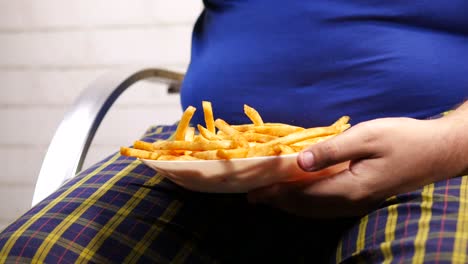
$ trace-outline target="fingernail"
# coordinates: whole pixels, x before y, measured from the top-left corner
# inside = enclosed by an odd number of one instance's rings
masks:
[[[313,153],[309,151],[306,151],[301,153],[300,158],[301,161],[300,164],[302,168],[303,169],[307,171],[311,171],[315,169],[314,166],[314,157]]]

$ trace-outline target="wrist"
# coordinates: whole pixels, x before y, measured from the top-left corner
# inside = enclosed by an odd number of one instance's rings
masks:
[[[450,152],[451,159],[455,162],[451,164],[455,167],[458,175],[468,175],[468,104],[466,103],[461,106],[461,107],[444,117],[440,119],[442,130],[445,135]]]

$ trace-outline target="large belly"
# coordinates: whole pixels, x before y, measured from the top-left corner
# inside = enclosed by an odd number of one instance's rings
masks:
[[[230,15],[235,16],[233,12],[215,19],[217,14],[206,13],[199,21],[196,27],[203,27],[203,31],[195,32],[192,59],[182,90],[182,107],[189,105],[199,106],[202,100],[212,101],[215,115],[231,123],[243,123],[248,121],[243,113],[243,103],[257,108],[267,122],[283,122],[306,126],[329,124],[342,115],[350,115],[354,123],[380,117],[403,116],[425,118],[450,108],[468,97],[468,38],[462,34],[454,34],[395,22],[369,18],[359,19],[337,18],[336,14],[303,9],[303,14],[280,12],[275,19],[269,17],[248,19],[248,14],[243,14],[247,19],[230,24]],[[203,123],[202,114],[200,110],[193,121]],[[205,22],[212,19],[214,23]]]

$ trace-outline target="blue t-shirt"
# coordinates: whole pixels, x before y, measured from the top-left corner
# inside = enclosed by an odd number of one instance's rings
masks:
[[[247,104],[257,109],[266,122],[281,122],[305,126],[328,125],[342,115],[350,115],[354,124],[363,121],[380,117],[401,116],[424,118],[438,114],[468,99],[468,0],[439,1],[433,0],[410,1],[404,0],[382,1],[358,0],[205,0],[205,8],[194,27],[191,60],[181,91],[182,108],[192,105],[199,108],[193,119],[194,123],[204,124],[200,101],[207,100],[213,103],[214,114],[232,124],[249,122],[243,111],[243,104]]]

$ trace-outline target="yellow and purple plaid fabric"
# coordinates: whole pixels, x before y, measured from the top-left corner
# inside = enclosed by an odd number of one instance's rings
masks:
[[[289,215],[266,207],[249,205],[243,194],[205,194],[188,191],[175,185],[135,159],[115,154],[79,174],[49,197],[30,210],[0,233],[0,263],[247,263],[255,262],[290,263],[322,263],[328,260],[347,263],[364,262],[466,263],[468,259],[468,176],[460,177],[429,185],[417,191],[392,197],[375,211],[360,219],[345,219],[326,221],[305,219]],[[142,140],[151,141],[168,138],[175,130],[175,126],[151,127]]]

